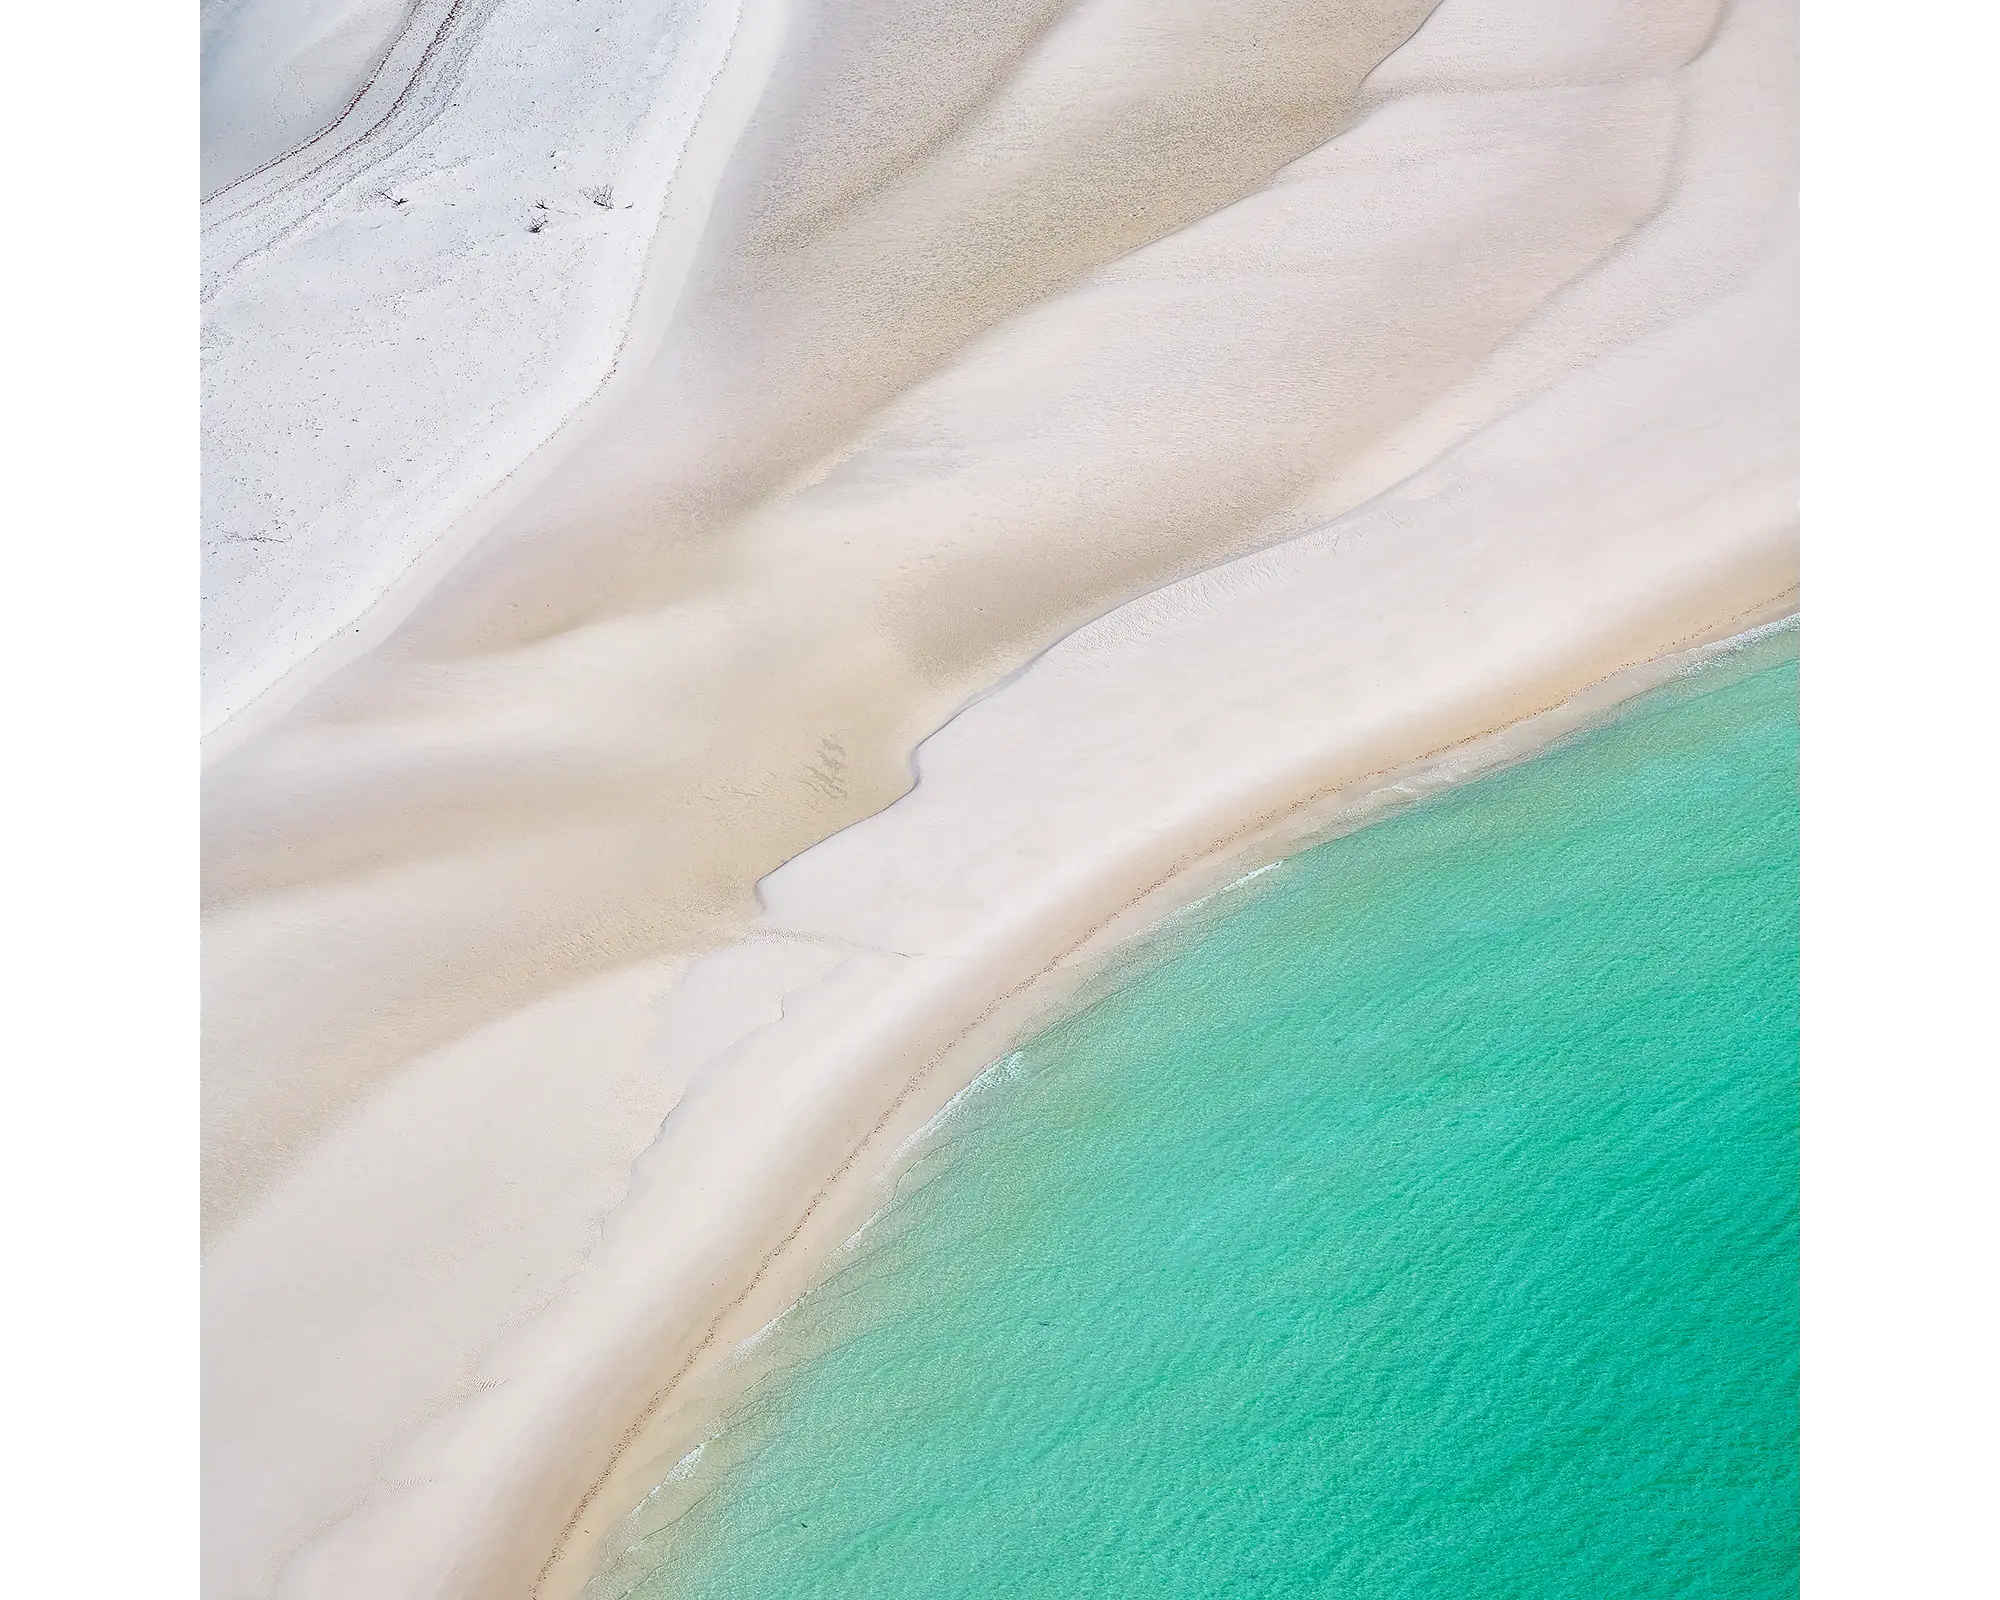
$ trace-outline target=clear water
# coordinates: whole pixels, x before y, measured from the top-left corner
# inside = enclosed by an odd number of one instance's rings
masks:
[[[926,1159],[927,1181],[866,1234],[850,1266],[778,1326],[778,1364],[678,1486],[682,1509],[601,1577],[595,1593],[688,1597],[1194,1597],[1769,1597],[1797,1592],[1797,758],[1795,637],[1787,631],[1633,703],[1614,721],[1548,754],[1298,856],[1184,927],[1150,967],[1004,1062],[964,1103]]]

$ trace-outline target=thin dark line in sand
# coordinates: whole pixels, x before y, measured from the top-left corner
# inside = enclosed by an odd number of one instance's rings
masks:
[[[1735,626],[1746,618],[1764,613],[1796,592],[1794,588],[1738,612],[1725,623],[1695,631],[1639,660],[1631,661],[1539,710],[1493,723],[1472,734],[1441,743],[1415,757],[1318,788],[1301,797],[1270,807],[1206,846],[1181,853],[1143,889],[1133,895],[1031,975],[993,999],[916,1070],[888,1106],[814,1194],[792,1229],[761,1258],[747,1284],[712,1317],[701,1339],[616,1441],[605,1467],[586,1489],[537,1575],[531,1595],[539,1600],[548,1577],[567,1552],[571,1539],[626,1454],[705,1353],[715,1346],[725,1323],[768,1277],[773,1266],[797,1241],[840,1184],[949,1054],[991,1017],[1028,992],[1095,937],[1183,874],[1276,829],[1329,796],[1345,789],[1364,790],[1363,799],[1385,790],[1396,773],[1419,772],[1450,753],[1547,715],[1623,673],[1671,660],[1707,645],[1725,645],[1742,631]],[[1467,779],[1484,776],[1540,754],[1548,745],[1540,742],[1464,775]],[[1321,841],[1304,839],[1283,853],[1289,857]],[[1428,789],[1409,793],[1408,804],[1428,798]],[[1784,623],[1784,618],[1749,630],[1757,634]],[[1362,823],[1378,820],[1382,812],[1370,808]]]

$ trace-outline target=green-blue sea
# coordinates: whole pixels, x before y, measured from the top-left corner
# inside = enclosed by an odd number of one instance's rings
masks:
[[[591,1593],[710,1600],[1351,1596],[1361,1600],[1772,1597],[1797,1593],[1797,635],[1786,629],[1690,672],[1549,752],[1309,850],[1181,918],[1119,982],[988,1072],[927,1145],[909,1193],[863,1235],[843,1270],[777,1325],[764,1378],[675,1486],[684,1508],[602,1572]]]

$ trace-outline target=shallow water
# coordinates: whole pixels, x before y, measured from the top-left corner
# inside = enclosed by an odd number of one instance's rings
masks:
[[[1797,760],[1795,635],[1786,630],[1652,694],[1560,749],[1309,851],[1180,921],[1124,983],[1000,1064],[962,1102],[923,1155],[910,1194],[865,1234],[846,1269],[787,1316],[760,1351],[766,1373],[730,1425],[613,1541],[631,1544],[591,1594],[689,1597],[1231,1596],[1498,1597],[1779,1596],[1797,1591]]]

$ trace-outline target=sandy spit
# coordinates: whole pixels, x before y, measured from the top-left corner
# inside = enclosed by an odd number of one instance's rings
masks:
[[[699,83],[672,50],[595,84],[513,48],[501,0],[422,136],[465,151],[531,87],[585,126],[607,95],[652,213],[579,243],[570,300],[448,219],[371,284],[328,275],[404,208],[367,202],[375,151],[280,226],[274,198],[217,220],[212,335],[238,354],[210,417],[219,514],[291,505],[284,540],[230,539],[208,614],[222,705],[207,798],[206,1592],[216,1599],[573,1593],[596,1533],[673,1427],[673,1386],[838,1240],[821,1196],[996,1038],[993,1008],[1230,841],[1538,713],[1682,644],[1765,614],[1796,586],[1795,16],[1786,1],[1452,0],[1429,4],[1029,3],[741,10],[713,35]],[[352,450],[305,449],[298,418],[256,419],[305,357],[283,342],[331,292],[313,357]],[[533,353],[489,384],[480,283],[553,309]],[[414,192],[467,170],[401,133],[378,150]],[[477,189],[512,223],[528,179],[484,168]],[[435,452],[385,484],[377,434]]]

